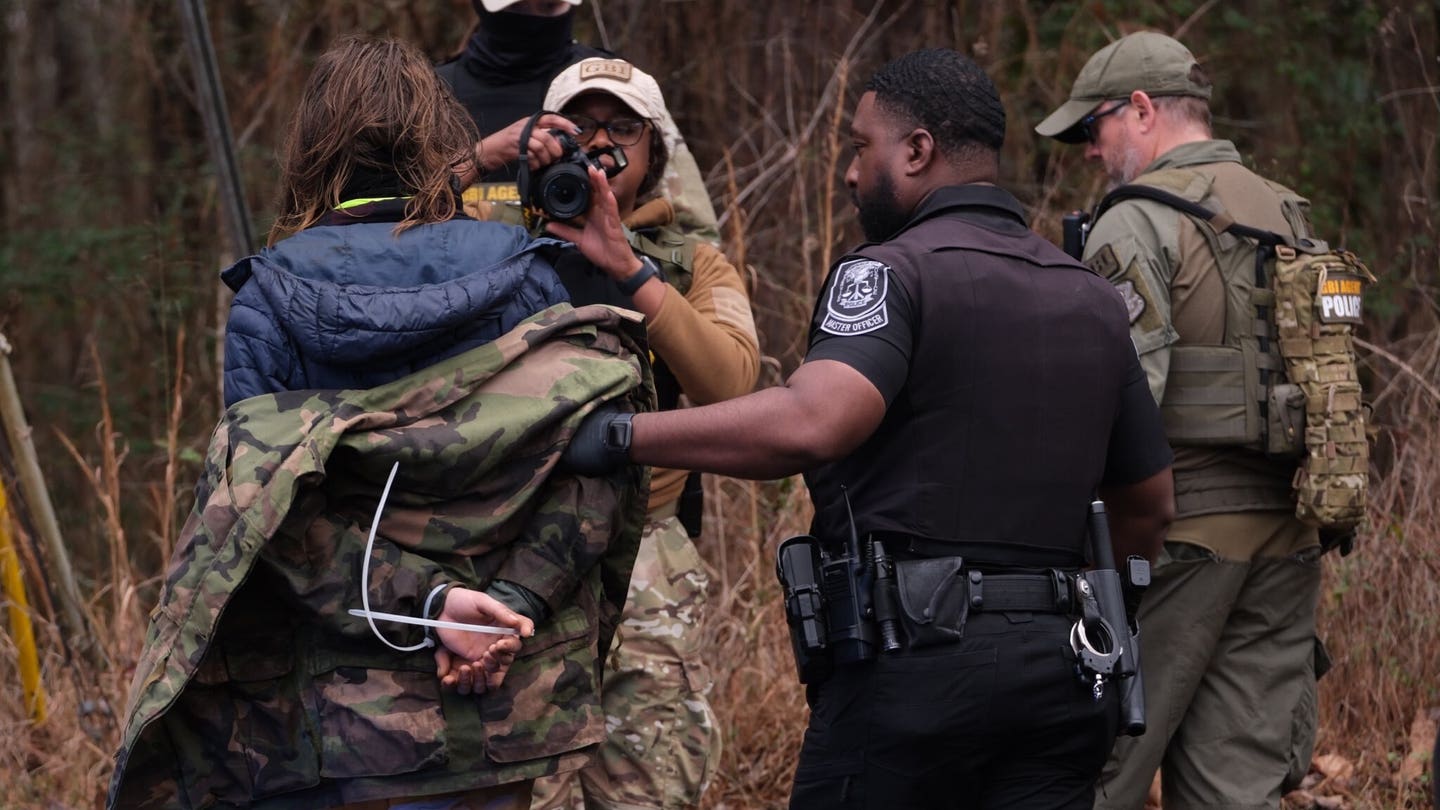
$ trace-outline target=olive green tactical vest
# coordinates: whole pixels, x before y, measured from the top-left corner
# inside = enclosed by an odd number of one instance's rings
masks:
[[[693,280],[694,254],[699,237],[688,236],[676,228],[667,227],[633,229],[626,229],[628,241],[634,251],[652,258],[659,266],[667,283],[683,296],[688,293]]]
[[[1224,339],[1220,345],[1176,345],[1171,348],[1170,366],[1161,407],[1167,437],[1175,445],[1243,447],[1272,455],[1297,455],[1302,448],[1303,402],[1287,402],[1285,373],[1273,318],[1275,296],[1267,278],[1257,278],[1257,247],[1255,241],[1222,232],[1232,221],[1221,212],[1218,219],[1194,218],[1214,257],[1226,290]],[[1191,203],[1202,204],[1208,200],[1213,179],[1197,171],[1175,168],[1145,174],[1142,185],[1165,190]],[[1265,181],[1281,199],[1286,217],[1295,232],[1305,234],[1304,215],[1305,200],[1282,186]],[[1110,195],[1101,204],[1097,216],[1118,196]]]
[[[1222,345],[1175,345],[1161,409],[1169,439],[1176,445],[1228,445],[1259,451],[1275,459],[1303,456],[1292,483],[1298,519],[1324,529],[1353,530],[1365,520],[1368,485],[1368,443],[1365,413],[1353,340],[1354,327],[1360,323],[1363,286],[1375,280],[1368,268],[1349,251],[1333,251],[1307,234],[1303,198],[1266,180],[1279,199],[1293,235],[1275,233],[1241,224],[1214,203],[1203,206],[1213,179],[1193,170],[1171,169],[1145,175],[1146,184],[1118,187],[1102,201],[1097,217],[1115,200],[1131,197],[1150,199],[1186,213],[1200,228],[1226,284],[1226,320]]]

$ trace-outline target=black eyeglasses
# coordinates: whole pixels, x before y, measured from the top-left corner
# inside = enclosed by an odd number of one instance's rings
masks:
[[[1122,109],[1130,103],[1127,98],[1114,106],[1102,111],[1091,113],[1080,120],[1079,125],[1086,141],[1091,144],[1095,143],[1097,135],[1096,125],[1099,120]]]
[[[577,137],[581,144],[588,144],[602,128],[606,133],[613,144],[620,146],[629,146],[637,144],[644,133],[647,122],[643,119],[624,117],[602,122],[587,116],[571,114],[567,116],[576,126],[579,131]]]

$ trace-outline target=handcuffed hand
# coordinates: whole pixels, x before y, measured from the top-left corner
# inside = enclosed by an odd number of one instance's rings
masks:
[[[503,603],[480,591],[453,586],[445,594],[444,606],[438,618],[445,621],[514,628],[520,636],[473,632],[439,627],[436,632],[441,644],[436,647],[435,658],[442,686],[456,688],[460,694],[481,693],[498,688],[521,647],[521,638],[534,635],[534,622],[509,608]]]
[[[614,403],[607,403],[597,408],[583,419],[559,460],[558,469],[582,476],[595,477],[608,475],[629,462],[630,435],[632,412],[623,412]]]

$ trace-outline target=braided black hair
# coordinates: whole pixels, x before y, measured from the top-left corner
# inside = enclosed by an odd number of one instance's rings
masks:
[[[865,89],[876,93],[875,102],[878,108],[910,125],[925,128],[934,138],[939,152],[953,163],[984,153],[994,155],[1002,147],[1005,131],[1005,111],[993,81],[973,60],[952,49],[935,48],[915,51],[888,62],[871,77]]]

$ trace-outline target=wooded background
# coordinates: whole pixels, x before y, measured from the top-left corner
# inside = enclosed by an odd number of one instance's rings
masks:
[[[1105,180],[1079,150],[1034,136],[1032,126],[1063,100],[1087,55],[1122,34],[1147,27],[1179,36],[1213,76],[1216,136],[1233,140],[1258,171],[1310,197],[1319,235],[1362,255],[1381,280],[1367,294],[1362,346],[1374,409],[1376,502],[1356,555],[1328,560],[1321,626],[1338,666],[1322,683],[1322,743],[1312,792],[1360,807],[1418,807],[1427,778],[1416,754],[1440,704],[1440,512],[1440,251],[1440,62],[1436,62],[1440,7],[1431,1],[983,2],[911,0],[754,3],[747,0],[588,0],[577,10],[577,37],[620,53],[655,75],[708,181],[729,255],[751,271],[768,385],[783,379],[802,357],[807,316],[830,261],[860,236],[841,177],[848,159],[848,116],[870,72],[887,59],[918,47],[949,46],[971,55],[996,79],[1009,117],[1001,180],[1027,206],[1036,228],[1057,242],[1060,215],[1095,203]],[[4,51],[0,106],[0,330],[15,347],[11,360],[104,655],[100,665],[82,665],[55,626],[40,553],[29,566],[53,717],[34,729],[14,688],[13,654],[0,657],[0,759],[0,807],[89,806],[106,780],[129,676],[164,560],[188,508],[201,454],[220,411],[217,347],[228,301],[217,271],[227,262],[217,194],[176,3],[159,0],[0,0]],[[785,796],[805,713],[785,644],[771,566],[775,542],[807,523],[809,505],[797,480],[757,483],[712,479],[703,551],[716,571],[712,642],[725,665],[715,701],[727,725],[726,752],[707,803],[727,807],[771,807]],[[277,142],[315,57],[340,35],[362,31],[411,39],[439,62],[459,50],[475,18],[464,0],[236,0],[209,3],[209,19],[256,234],[265,234],[275,211]],[[22,546],[34,549],[25,503],[17,503]],[[15,498],[6,448],[0,445],[0,474]],[[14,645],[0,628],[0,650]]]

